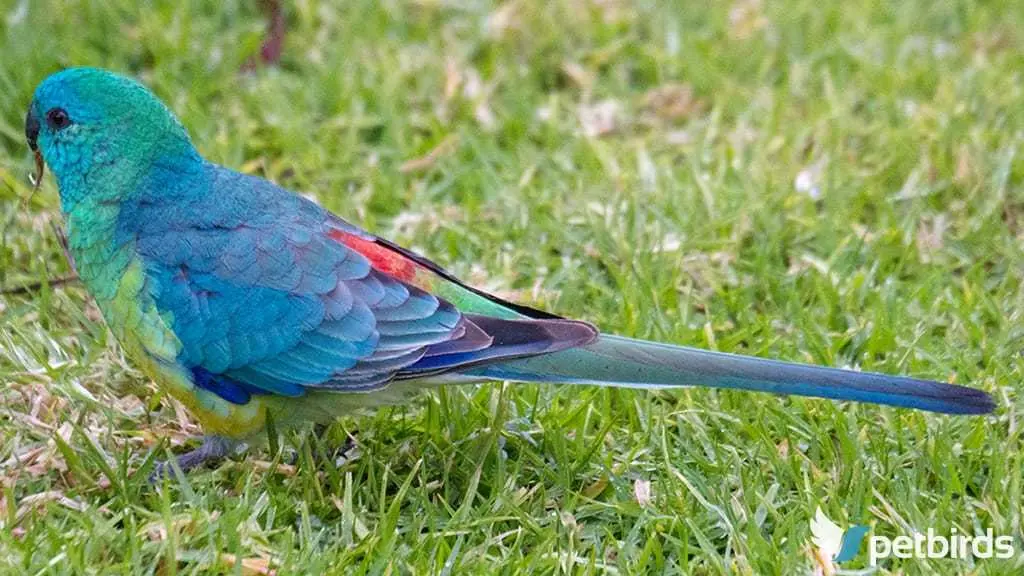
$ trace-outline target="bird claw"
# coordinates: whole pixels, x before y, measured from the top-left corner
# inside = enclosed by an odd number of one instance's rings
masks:
[[[196,449],[185,453],[175,458],[175,462],[167,461],[158,462],[149,478],[150,484],[156,484],[166,478],[171,478],[175,473],[173,469],[177,468],[182,474],[186,474],[191,470],[204,465],[217,463],[231,455],[244,449],[245,445],[235,440],[219,436],[205,436],[201,445]]]

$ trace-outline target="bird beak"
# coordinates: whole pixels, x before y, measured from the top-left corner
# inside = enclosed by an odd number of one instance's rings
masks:
[[[34,189],[38,189],[41,184],[45,169],[44,161],[41,153],[38,149],[34,150],[35,168],[35,172],[29,176]]]
[[[40,186],[44,172],[45,166],[42,155],[38,147],[38,137],[40,130],[40,124],[31,107],[30,107],[25,120],[25,132],[28,145],[34,154],[35,164],[35,173],[29,176],[35,189]]]

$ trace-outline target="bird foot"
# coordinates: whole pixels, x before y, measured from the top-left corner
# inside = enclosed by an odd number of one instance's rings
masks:
[[[177,457],[175,463],[182,473],[186,474],[191,470],[204,465],[216,463],[240,451],[245,448],[245,444],[222,436],[205,436],[200,447]],[[156,483],[163,479],[172,477],[174,466],[170,461],[158,462],[149,478],[151,483]]]

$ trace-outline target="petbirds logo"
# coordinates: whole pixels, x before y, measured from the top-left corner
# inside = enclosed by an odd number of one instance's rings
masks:
[[[817,548],[817,553],[820,559],[830,564],[831,562],[840,563],[853,559],[858,553],[862,542],[869,528],[865,525],[853,525],[845,531],[824,514],[819,505],[816,511],[815,517],[810,521],[810,528],[812,535],[812,541]]]
[[[983,533],[971,535],[959,533],[954,526],[949,535],[940,534],[930,527],[924,532],[916,531],[911,535],[901,535],[893,537],[875,534],[869,538],[868,555],[868,565],[874,567],[881,560],[893,557],[901,559],[919,558],[936,559],[942,558],[955,559],[986,559],[990,558],[1005,559],[1013,558],[1016,554],[1014,538],[1008,535],[997,535],[991,527]],[[816,559],[822,574],[831,575],[837,573],[834,565],[854,559],[858,554],[869,529],[868,525],[853,525],[844,530],[825,515],[819,506],[810,524]]]

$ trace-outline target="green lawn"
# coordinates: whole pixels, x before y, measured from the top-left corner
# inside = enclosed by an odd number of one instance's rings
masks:
[[[517,573],[807,574],[816,570],[808,524],[818,506],[841,525],[870,523],[874,534],[893,536],[927,530],[1013,534],[1019,552],[1015,560],[886,560],[881,574],[1012,574],[1024,572],[1024,398],[1024,12],[1017,3],[740,1],[699,9],[694,2],[542,1],[357,0],[332,8],[307,0],[288,3],[288,34],[280,68],[238,71],[259,48],[264,24],[257,0],[162,2],[143,11],[127,0],[0,2],[0,286],[7,288],[69,273],[50,223],[61,222],[53,177],[31,198],[22,121],[35,84],[64,65],[90,64],[136,75],[172,105],[208,158],[308,193],[345,218],[423,252],[480,287],[624,334],[763,356],[949,380],[989,390],[999,405],[993,417],[955,418],[887,408],[699,389],[657,394],[572,386],[492,385],[446,389],[405,407],[345,416],[322,436],[290,435],[277,455],[260,450],[157,491],[135,470],[195,444],[196,424],[127,363],[80,285],[0,297],[0,573],[265,573]],[[356,447],[335,456],[350,434]],[[846,569],[867,566],[864,551]]]

